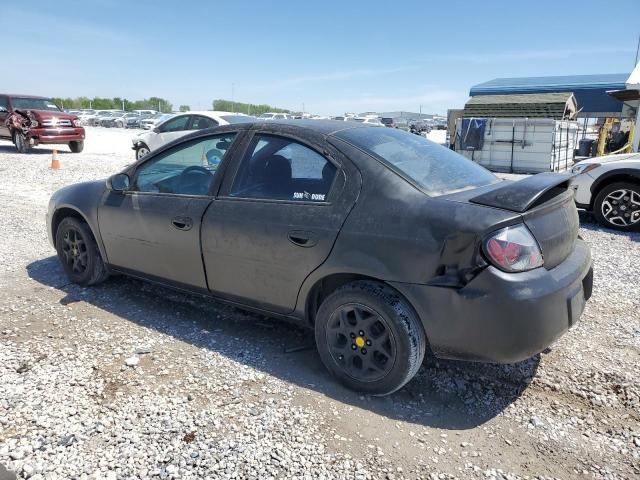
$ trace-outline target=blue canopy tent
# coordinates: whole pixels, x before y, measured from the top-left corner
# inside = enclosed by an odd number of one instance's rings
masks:
[[[608,91],[625,89],[625,83],[629,77],[629,73],[619,74],[582,75],[541,77],[503,78],[496,79],[473,86],[470,91],[470,97],[485,95],[500,95],[563,92],[572,92],[575,96],[579,112],[578,117],[620,117],[622,112],[623,103],[609,95]]]

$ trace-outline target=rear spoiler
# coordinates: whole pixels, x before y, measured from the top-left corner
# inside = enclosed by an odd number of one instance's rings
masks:
[[[560,188],[564,189],[568,188],[569,182],[574,175],[570,173],[562,174],[547,172],[531,176],[521,180],[513,182],[509,182],[502,186],[488,192],[472,198],[469,201],[477,204],[509,210],[515,212],[522,213],[528,210],[537,203],[548,192],[555,188]]]

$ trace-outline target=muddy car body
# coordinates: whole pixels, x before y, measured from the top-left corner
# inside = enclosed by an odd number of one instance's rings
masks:
[[[496,362],[516,362],[542,351],[577,321],[592,290],[590,248],[578,237],[578,219],[566,176],[543,174],[518,182],[503,182],[479,166],[423,138],[394,129],[375,128],[352,122],[290,120],[238,124],[200,131],[165,146],[105,182],[90,182],[67,187],[54,194],[49,204],[48,233],[70,280],[86,285],[99,282],[113,271],[212,296],[230,303],[314,328],[319,353],[327,368],[350,388],[385,395],[403,386],[416,372],[428,347],[439,357]]]
[[[80,124],[77,115],[66,113],[62,111],[49,99],[45,97],[0,94],[0,138],[11,140],[19,153],[26,153],[30,147],[42,144],[67,144],[73,153],[82,152],[85,136],[85,130]]]

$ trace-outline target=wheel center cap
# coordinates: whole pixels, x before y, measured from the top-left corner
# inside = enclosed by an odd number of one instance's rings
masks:
[[[365,343],[365,341],[363,337],[359,336],[355,338],[355,343],[358,348],[360,348],[364,347]]]

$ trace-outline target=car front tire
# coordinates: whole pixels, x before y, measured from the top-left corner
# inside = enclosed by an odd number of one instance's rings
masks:
[[[629,182],[617,182],[606,186],[599,191],[594,201],[593,208],[593,213],[598,223],[606,227],[622,231],[636,231],[640,230],[640,185]]]
[[[79,153],[83,151],[84,145],[84,141],[71,141],[73,142],[69,142],[69,147],[72,153]]]
[[[374,395],[388,395],[400,389],[415,376],[423,361],[427,343],[425,332],[418,316],[412,307],[397,291],[382,283],[371,281],[355,281],[342,286],[325,299],[317,312],[315,326],[316,345],[323,364],[343,384],[353,390]]]
[[[15,130],[13,134],[13,142],[18,153],[28,153],[30,149],[30,146],[25,137],[21,132]]]
[[[136,160],[140,160],[145,157],[150,153],[150,151],[149,147],[145,144],[141,144],[136,148],[135,153]]]
[[[55,243],[58,256],[67,277],[73,283],[85,286],[95,285],[103,281],[109,276],[92,233],[87,224],[74,217],[66,217],[60,223],[56,231]]]

